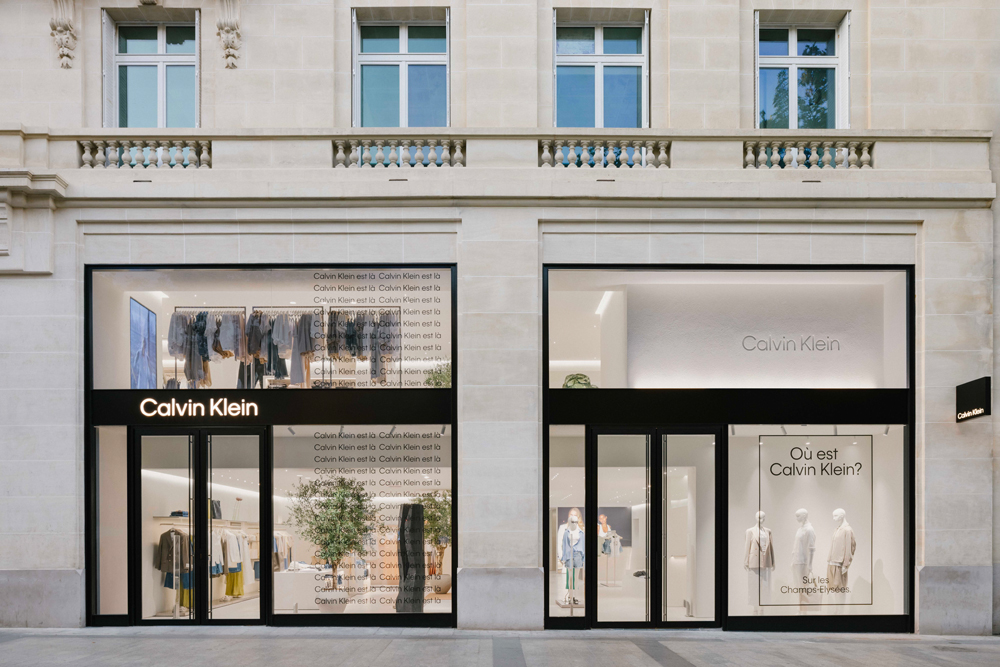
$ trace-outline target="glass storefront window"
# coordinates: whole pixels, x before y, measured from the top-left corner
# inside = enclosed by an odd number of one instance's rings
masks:
[[[555,270],[549,270],[549,387],[652,388],[809,388],[907,388],[906,325],[907,272],[900,270],[866,271],[686,270]]]
[[[165,389],[406,388],[451,386],[451,272],[447,269],[405,268],[383,269],[182,269],[100,270],[93,272],[94,389],[160,388]],[[144,327],[130,324],[139,310]]]
[[[564,426],[554,425],[549,427],[549,496],[548,500],[549,514],[549,597],[548,608],[550,616],[584,617],[586,604],[585,593],[584,564],[576,561],[585,544],[585,426]]]
[[[735,425],[729,439],[729,612],[730,616],[843,615],[892,615],[905,613],[904,462],[906,427],[899,425]]]
[[[452,609],[452,440],[451,425],[291,425],[274,427],[274,536],[269,563],[274,574],[274,614],[450,613]]]

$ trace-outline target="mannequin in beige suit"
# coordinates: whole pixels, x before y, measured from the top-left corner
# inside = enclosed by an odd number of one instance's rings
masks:
[[[833,512],[833,520],[837,526],[832,541],[828,560],[827,585],[831,594],[842,594],[846,593],[848,573],[856,548],[856,542],[853,530],[846,520],[846,511],[839,508]]]
[[[754,608],[755,614],[760,614],[760,605],[770,604],[771,582],[771,573],[774,569],[774,561],[773,542],[770,529],[764,527],[765,513],[761,511],[756,513],[756,525],[746,531],[744,567],[748,574],[748,602]]]

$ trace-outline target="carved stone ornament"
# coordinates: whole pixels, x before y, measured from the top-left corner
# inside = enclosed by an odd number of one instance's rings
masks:
[[[50,21],[51,35],[54,39],[60,61],[61,68],[68,69],[72,68],[73,53],[77,40],[73,23],[73,0],[53,0],[53,17]]]
[[[228,70],[237,68],[236,61],[239,57],[239,50],[241,46],[240,19],[240,0],[219,0],[220,10],[217,24],[218,32],[224,52],[225,66]]]

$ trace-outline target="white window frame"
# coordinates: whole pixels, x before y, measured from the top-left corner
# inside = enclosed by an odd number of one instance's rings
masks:
[[[558,128],[558,68],[566,66],[592,66],[595,70],[595,128],[604,128],[604,84],[603,70],[604,66],[638,66],[642,67],[641,86],[641,128],[649,128],[649,13],[647,9],[643,25],[632,22],[584,22],[556,21],[554,11],[553,16],[553,104],[553,126]],[[607,27],[642,27],[641,54],[603,54],[603,29]],[[595,31],[595,54],[558,54],[557,31],[559,27],[593,27]]]
[[[756,12],[754,37],[755,69],[754,127],[760,129],[760,69],[788,69],[789,89],[789,129],[798,130],[798,71],[800,67],[814,69],[833,69],[835,85],[835,129],[849,129],[849,94],[850,82],[849,59],[849,37],[850,13],[839,24],[803,23],[768,23],[761,25],[759,21],[759,12]],[[760,30],[782,29],[789,30],[788,53],[797,54],[797,30],[802,29],[817,29],[834,30],[836,55],[832,56],[760,56],[759,36]]]
[[[444,65],[446,74],[446,128],[451,126],[450,10],[446,10],[446,21],[369,21],[357,22],[356,13],[352,8],[353,39],[352,50],[353,54],[352,73],[352,127],[361,127],[361,67],[365,65],[395,65],[399,67],[400,92],[399,103],[399,128],[408,128],[408,65]],[[362,26],[378,26],[399,26],[399,53],[362,53],[360,31]],[[445,26],[445,53],[408,53],[408,26],[441,26]]]
[[[105,41],[105,49],[111,49],[111,56],[108,60],[110,71],[106,71],[104,85],[110,87],[112,94],[107,97],[107,103],[112,106],[105,115],[110,127],[119,127],[120,120],[119,105],[119,66],[140,65],[157,67],[157,128],[165,128],[167,111],[166,92],[166,67],[174,65],[195,66],[195,127],[200,127],[200,12],[196,14],[195,22],[110,22],[105,13],[104,18],[107,32],[111,38]],[[122,54],[118,52],[119,36],[119,29],[125,27],[153,27],[157,27],[157,54]],[[184,54],[166,54],[166,27],[195,27],[195,52]]]

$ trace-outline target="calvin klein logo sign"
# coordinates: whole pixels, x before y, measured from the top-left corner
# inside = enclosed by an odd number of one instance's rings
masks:
[[[828,337],[820,337],[813,335],[802,335],[797,340],[783,336],[779,339],[770,336],[764,337],[756,337],[752,335],[747,335],[742,340],[742,348],[747,351],[780,352],[793,352],[797,351],[808,352],[829,352],[841,350],[841,344],[839,340]]]
[[[206,416],[206,405],[202,402],[197,402],[190,398],[187,402],[178,402],[175,398],[167,402],[159,402],[153,398],[146,398],[140,404],[140,413],[146,417],[185,417]],[[229,401],[225,398],[210,399],[208,403],[208,416],[231,417],[239,417],[258,416],[258,407],[255,403],[242,400],[238,403]]]

